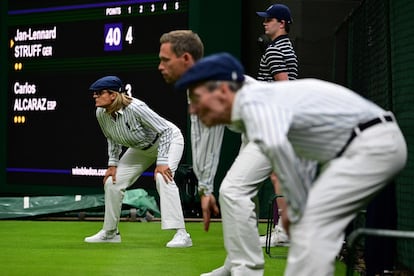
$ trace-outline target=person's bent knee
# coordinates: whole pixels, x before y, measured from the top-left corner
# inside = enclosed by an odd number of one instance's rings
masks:
[[[228,183],[224,180],[219,190],[219,200],[220,204],[225,205],[229,206],[227,207],[232,207],[235,201],[236,202],[239,198],[240,200],[240,195],[238,194],[237,187],[233,187],[236,185],[226,185],[230,183]]]

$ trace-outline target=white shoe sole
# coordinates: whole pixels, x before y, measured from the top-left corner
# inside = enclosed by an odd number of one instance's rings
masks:
[[[121,237],[119,237],[121,236],[110,239],[95,239],[85,238],[84,241],[88,243],[121,243]]]
[[[181,244],[167,244],[166,247],[171,248],[183,248],[192,247],[193,243],[192,245],[192,241],[191,243]]]

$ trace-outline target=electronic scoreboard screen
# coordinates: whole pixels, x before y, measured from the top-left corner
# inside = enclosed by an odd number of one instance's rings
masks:
[[[94,100],[88,89],[91,83],[104,75],[117,75],[123,80],[128,92],[133,96],[144,101],[155,111],[178,126],[185,135],[187,127],[187,105],[184,93],[175,93],[170,85],[166,85],[158,69],[159,38],[163,33],[176,29],[188,29],[188,1],[151,0],[97,1],[58,0],[54,1],[19,1],[9,0],[7,17],[8,41],[8,64],[6,158],[6,178],[9,185],[32,185],[87,187],[101,187],[103,175],[107,167],[107,144],[96,120]],[[148,173],[139,179],[140,183],[153,183],[152,171],[148,169]]]

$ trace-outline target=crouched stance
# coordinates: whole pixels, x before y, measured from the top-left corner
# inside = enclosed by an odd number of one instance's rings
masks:
[[[173,229],[177,230],[173,239],[167,243],[167,247],[189,247],[193,245],[190,235],[186,232],[178,187],[175,183],[173,177],[183,153],[184,140],[180,131],[175,125],[161,117],[147,106],[144,102],[126,95],[123,90],[123,82],[116,76],[106,76],[93,83],[90,88],[93,93],[97,109],[96,114],[100,126],[108,142],[108,169],[104,178],[105,200],[105,212],[103,229],[93,236],[85,238],[85,242],[122,242],[118,229],[123,199],[125,190],[133,184],[147,168],[156,163],[154,174],[157,188],[160,198],[162,229]],[[128,147],[120,159],[122,146]]]

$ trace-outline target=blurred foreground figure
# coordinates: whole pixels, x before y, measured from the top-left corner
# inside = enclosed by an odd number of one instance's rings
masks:
[[[356,215],[406,164],[407,152],[406,143],[393,114],[344,87],[331,83],[314,79],[306,79],[286,82],[260,83],[244,84],[244,69],[237,59],[226,53],[220,53],[202,59],[186,72],[176,84],[177,89],[188,88],[190,101],[189,113],[198,115],[205,125],[229,124],[245,133],[250,141],[254,141],[271,162],[273,171],[277,174],[287,203],[287,217],[282,219],[291,240],[285,275],[291,276],[304,275],[334,275],[334,262],[343,242],[345,228]],[[235,240],[234,233],[240,232],[239,227],[246,223],[246,214],[253,214],[252,206],[241,204],[253,193],[257,192],[258,186],[251,186],[249,190],[227,189],[220,189],[220,201],[224,229],[223,233],[228,254],[236,254],[245,241],[254,237],[244,237],[242,233]],[[296,157],[319,161],[323,165],[318,177],[313,181],[307,181],[298,162]],[[245,275],[235,269],[228,273],[220,268],[215,275]]]

